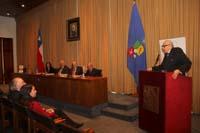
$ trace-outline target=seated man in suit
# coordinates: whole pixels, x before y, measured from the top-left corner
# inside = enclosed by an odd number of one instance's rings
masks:
[[[87,70],[85,76],[102,76],[102,70],[94,68],[92,63],[88,63],[87,68]]]
[[[13,78],[11,82],[9,84],[9,89],[8,98],[14,101],[17,99],[18,99],[20,91],[21,91],[22,85],[23,87],[26,83],[23,79],[19,77],[14,77],[16,78]]]
[[[157,66],[154,66],[151,68],[146,69],[150,71],[158,71],[158,72],[162,71],[173,72],[172,76],[175,80],[179,74],[185,75],[186,71],[187,73],[191,67],[192,63],[182,50],[182,49],[177,47],[173,47],[173,45],[172,41],[168,40],[165,40],[162,46],[162,51],[165,55],[163,60],[161,64]]]
[[[49,61],[47,62],[46,63],[45,68],[45,72],[48,73],[55,73],[55,69],[52,65],[50,61]]]
[[[64,60],[60,60],[59,65],[60,66],[57,71],[58,71],[58,75],[67,74],[69,74],[70,70],[68,66],[66,66]]]
[[[76,61],[73,61],[71,67],[70,71],[71,75],[82,75],[83,73],[83,68],[81,66],[77,66],[77,65]]]

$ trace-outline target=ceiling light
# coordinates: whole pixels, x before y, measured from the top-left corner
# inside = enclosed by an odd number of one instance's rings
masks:
[[[26,6],[24,4],[20,4],[22,5],[20,6],[24,8]]]

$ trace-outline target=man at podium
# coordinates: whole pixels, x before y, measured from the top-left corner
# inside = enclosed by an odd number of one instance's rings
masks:
[[[159,72],[164,71],[169,72],[173,72],[172,76],[175,80],[179,74],[185,75],[186,71],[187,73],[191,67],[192,64],[190,60],[185,54],[182,50],[182,49],[177,47],[173,47],[173,45],[172,41],[168,40],[165,40],[162,46],[162,51],[164,54],[164,58],[161,64],[157,66],[154,66],[151,68],[146,69],[149,71],[155,71]]]

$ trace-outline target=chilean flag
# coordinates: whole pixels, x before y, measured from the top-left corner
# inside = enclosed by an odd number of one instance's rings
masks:
[[[44,72],[44,64],[43,51],[42,36],[41,32],[40,31],[39,29],[38,36],[38,41],[37,56],[37,68],[39,73]]]

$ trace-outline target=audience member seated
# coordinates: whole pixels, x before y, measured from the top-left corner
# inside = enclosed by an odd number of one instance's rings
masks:
[[[26,84],[23,79],[19,77],[15,77],[15,79],[14,77],[10,83],[9,82],[9,87],[8,98],[13,101],[14,101],[18,100],[22,86]]]
[[[63,74],[69,74],[70,70],[68,66],[66,66],[64,60],[60,60],[59,65],[59,67],[57,71],[58,75],[61,76]]]
[[[28,107],[28,108],[34,112],[46,117],[54,119],[55,124],[57,122],[55,121],[60,122],[64,122],[64,123],[69,125],[75,128],[78,128],[82,126],[83,124],[84,123],[79,123],[75,122],[71,119],[64,113],[60,110],[55,109],[51,108],[44,108],[38,100],[37,102],[36,95],[37,97],[37,92],[34,86],[30,84],[27,84],[23,86],[20,92],[21,96],[18,101],[19,101],[19,103],[23,105]]]
[[[52,65],[51,62],[46,62],[45,68],[45,72],[48,73],[55,73],[55,69]]]
[[[70,73],[72,75],[82,75],[83,73],[83,68],[81,66],[77,66],[77,65],[76,61],[73,61],[71,66]]]
[[[86,70],[85,76],[102,76],[102,70],[94,68],[92,63],[88,63],[87,68],[87,72]]]

